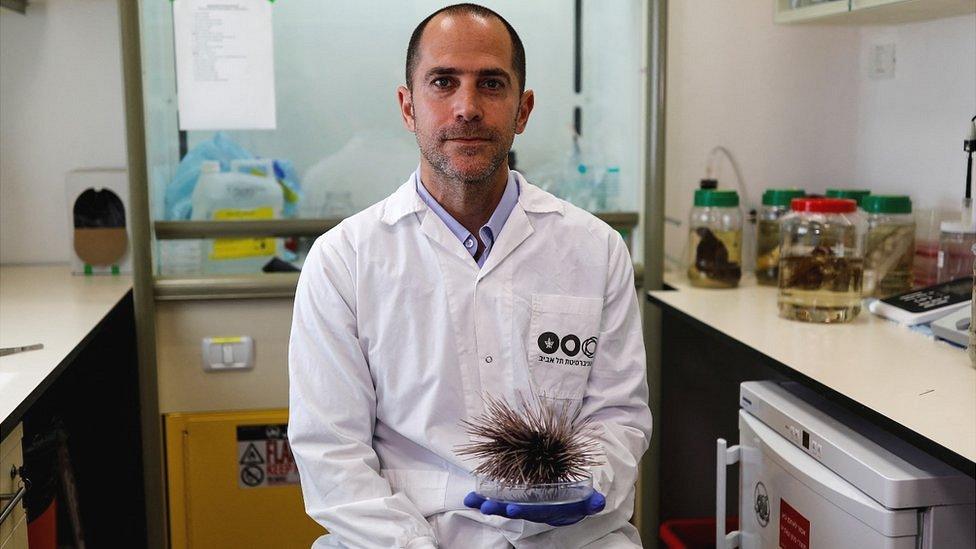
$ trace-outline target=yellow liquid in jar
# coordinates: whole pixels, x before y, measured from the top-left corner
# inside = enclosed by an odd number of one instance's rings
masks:
[[[722,231],[699,227],[691,231],[690,247],[691,251],[691,263],[688,269],[689,281],[693,286],[711,288],[731,288],[737,286],[741,277],[741,230]]]
[[[824,323],[850,322],[859,314],[861,307],[861,290],[863,274],[863,261],[858,258],[847,258],[821,255],[784,258],[780,263],[778,304],[780,316],[790,319],[809,322]]]
[[[780,255],[780,225],[778,221],[772,220],[759,220],[757,234],[757,254],[755,275],[759,284],[774,286],[778,284],[778,266]]]
[[[868,234],[865,258],[865,272],[864,291],[866,295],[882,298],[908,291],[912,288],[914,275],[913,271],[915,240],[915,225],[881,225],[871,229]]]

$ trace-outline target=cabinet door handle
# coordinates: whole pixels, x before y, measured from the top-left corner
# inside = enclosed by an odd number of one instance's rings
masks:
[[[19,488],[14,494],[0,494],[0,501],[9,500],[0,511],[0,524],[2,524],[12,513],[18,503],[23,499],[30,484],[29,480],[23,475],[23,467],[19,468],[12,466],[10,473],[11,480],[19,475],[24,483]]]
[[[10,495],[10,501],[4,505],[3,509],[0,512],[0,524],[2,524],[14,510],[16,505],[22,500],[27,490],[27,486],[23,485],[14,494]],[[7,499],[8,494],[4,494],[2,499]]]

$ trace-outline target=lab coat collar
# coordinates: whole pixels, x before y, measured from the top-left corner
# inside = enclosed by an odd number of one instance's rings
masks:
[[[412,174],[384,203],[381,216],[381,220],[388,225],[394,225],[401,219],[406,216],[428,208],[416,190],[414,182],[414,175]]]
[[[414,173],[385,201],[380,219],[388,225],[393,225],[406,216],[427,209],[426,205],[417,192],[414,181]],[[525,212],[534,213],[564,213],[564,207],[562,202],[552,195],[527,182],[522,174],[515,172],[520,185],[519,205]]]
[[[519,204],[525,212],[536,213],[558,213],[563,216],[564,210],[564,204],[559,199],[547,192],[527,182],[523,175],[518,172],[514,172],[520,184]]]

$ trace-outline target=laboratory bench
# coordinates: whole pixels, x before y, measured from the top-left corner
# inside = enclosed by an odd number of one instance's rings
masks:
[[[744,381],[766,379],[800,382],[867,421],[928,452],[970,476],[976,476],[976,374],[965,351],[876,316],[863,309],[854,322],[836,325],[814,324],[783,319],[777,315],[777,288],[757,285],[753,277],[746,276],[737,289],[707,289],[691,287],[683,274],[665,273],[665,290],[647,292],[647,300],[661,310],[661,413],[655,422],[661,442],[661,519],[714,516],[715,440],[720,437],[734,442],[738,436],[739,384]],[[735,509],[737,504],[730,494],[728,508]],[[738,484],[730,477],[729,486]]]
[[[0,266],[0,348],[17,347],[41,343],[44,348],[0,356],[0,439],[5,446],[18,447],[15,466],[28,461],[24,476],[28,478],[26,499],[53,480],[64,483],[64,467],[31,468],[32,447],[41,455],[59,447],[50,440],[61,440],[60,447],[67,450],[75,493],[67,497],[62,487],[57,497],[59,513],[67,513],[72,506],[77,511],[84,538],[89,546],[145,546],[145,523],[142,472],[137,364],[131,277],[126,275],[106,276],[73,276],[69,265],[42,265],[38,266]]]

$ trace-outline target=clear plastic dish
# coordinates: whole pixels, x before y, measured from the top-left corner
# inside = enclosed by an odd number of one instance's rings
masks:
[[[506,484],[481,477],[477,477],[476,493],[485,499],[505,503],[512,503],[542,505],[556,505],[576,503],[586,500],[593,493],[592,476],[587,476],[580,480],[549,484],[521,485]]]

